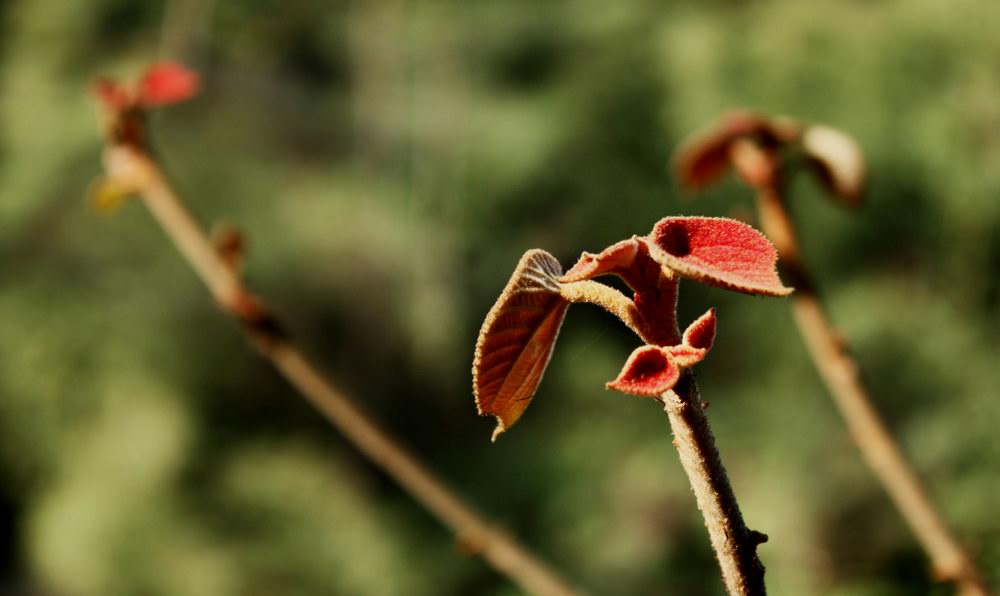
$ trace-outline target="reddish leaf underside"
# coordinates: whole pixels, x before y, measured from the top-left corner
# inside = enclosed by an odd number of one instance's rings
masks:
[[[534,396],[549,360],[569,303],[561,297],[558,279],[562,272],[559,262],[547,252],[535,249],[525,253],[499,298],[488,314],[479,334],[473,368],[473,385],[479,414],[496,416],[498,423],[493,435],[494,440],[517,421]]]
[[[158,107],[184,101],[194,96],[198,91],[200,84],[198,75],[192,71],[178,64],[168,62],[153,65],[146,71],[139,84],[139,104],[148,107]]]
[[[744,293],[775,296],[787,296],[793,290],[783,286],[776,272],[777,252],[766,238],[749,225],[725,218],[691,217],[670,217],[660,220],[646,239],[652,257],[662,265],[685,277],[711,285]]]
[[[680,368],[674,360],[667,348],[647,345],[636,349],[630,356],[616,379],[607,383],[607,387],[624,393],[646,397],[657,397],[674,387],[680,377]]]

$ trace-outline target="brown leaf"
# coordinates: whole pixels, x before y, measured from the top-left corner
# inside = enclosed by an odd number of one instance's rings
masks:
[[[560,296],[560,283],[557,278],[562,274],[561,265],[552,255],[542,250],[534,249],[525,253],[499,298],[488,314],[479,334],[473,367],[473,385],[479,415],[494,415],[498,422],[492,438],[494,440],[517,421],[534,396],[549,360],[569,303]]]

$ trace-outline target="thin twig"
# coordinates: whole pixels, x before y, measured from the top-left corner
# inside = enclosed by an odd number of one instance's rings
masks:
[[[831,326],[802,257],[794,227],[778,188],[761,188],[756,198],[761,226],[774,243],[796,289],[792,297],[794,318],[813,362],[832,396],[856,445],[930,558],[934,576],[940,580],[953,582],[959,594],[966,596],[984,596],[990,593],[978,568],[948,527],[928,496],[917,475],[880,417],[860,378],[857,365],[851,356],[844,340]]]
[[[727,591],[731,596],[755,596],[765,594],[764,569],[757,555],[756,547],[767,540],[767,536],[747,528],[718,451],[704,411],[705,403],[701,401],[697,385],[692,375],[688,371],[673,389],[662,396],[660,400],[668,416],[681,463],[687,475],[701,512],[720,566]]]
[[[148,208],[207,287],[219,305],[241,320],[248,335],[278,370],[327,420],[350,440],[362,454],[379,467],[453,532],[468,551],[482,556],[498,571],[530,593],[555,596],[563,596],[575,593],[568,583],[511,537],[485,520],[336,388],[283,333],[262,302],[247,290],[238,274],[228,266],[167,181],[156,161],[136,145],[112,142],[105,149],[105,162],[110,174],[131,180]]]

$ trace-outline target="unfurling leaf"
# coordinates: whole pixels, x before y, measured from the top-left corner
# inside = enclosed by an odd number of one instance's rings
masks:
[[[849,206],[856,206],[860,203],[865,179],[865,168],[862,152],[853,139],[841,131],[825,126],[811,126],[806,130],[802,140],[802,147],[816,169],[822,182],[837,199]]]
[[[498,423],[493,435],[493,440],[515,423],[534,396],[549,360],[569,303],[561,297],[559,277],[562,273],[561,266],[552,255],[542,250],[535,249],[524,254],[498,300],[488,314],[479,334],[473,366],[473,384],[479,415],[494,415]]]
[[[607,387],[624,393],[646,397],[657,397],[674,387],[680,377],[680,368],[671,355],[668,348],[646,345],[633,351],[616,379],[607,383]]]
[[[752,294],[782,296],[790,294],[792,289],[783,286],[776,272],[777,253],[772,244],[760,233],[750,226],[740,222],[723,218],[693,217],[671,217],[660,220],[646,239],[652,258],[681,276],[726,289]]]
[[[158,107],[184,101],[192,97],[197,93],[200,83],[198,75],[192,71],[176,63],[166,62],[151,66],[145,73],[139,83],[138,96],[139,103],[146,107]]]

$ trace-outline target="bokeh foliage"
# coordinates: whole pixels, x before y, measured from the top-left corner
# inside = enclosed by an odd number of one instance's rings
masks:
[[[236,221],[252,239],[248,276],[336,379],[473,501],[595,592],[625,594],[719,594],[716,568],[662,415],[652,403],[603,391],[637,341],[609,317],[583,307],[572,309],[550,370],[528,415],[495,446],[487,442],[493,422],[474,416],[469,369],[477,327],[524,249],[543,246],[569,265],[581,250],[597,250],[670,214],[749,215],[748,191],[731,182],[692,203],[678,192],[665,165],[678,140],[729,107],[746,106],[835,125],[857,137],[871,160],[872,187],[865,210],[841,212],[804,178],[793,189],[805,247],[835,320],[852,342],[881,409],[956,528],[1000,582],[999,476],[1000,286],[1000,5],[984,1],[770,2],[529,1],[235,2],[92,0],[7,0],[0,10],[0,591],[34,594],[510,594],[515,590],[481,562],[460,556],[451,537],[320,420],[243,341],[137,203],[106,219],[90,213],[80,196],[99,168],[97,128],[85,85],[97,73],[131,76],[162,51],[201,70],[207,86],[199,99],[156,116],[154,127],[163,158],[200,219]],[[719,339],[699,373],[714,428],[749,523],[772,537],[761,550],[773,594],[946,594],[926,581],[922,553],[857,455],[800,345],[784,301],[747,298],[688,284],[682,290],[683,320],[719,306]]]

